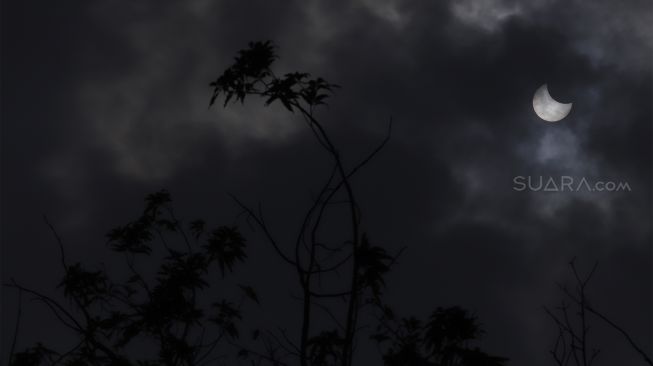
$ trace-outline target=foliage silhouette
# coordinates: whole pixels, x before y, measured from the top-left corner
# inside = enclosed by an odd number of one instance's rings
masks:
[[[383,355],[384,363],[389,366],[422,365],[454,366],[458,365],[473,366],[500,366],[508,362],[506,358],[492,356],[482,351],[477,347],[471,347],[470,343],[484,334],[478,323],[476,317],[469,315],[467,311],[459,307],[445,308],[437,308],[426,322],[421,321],[413,317],[397,319],[390,308],[385,308],[377,326],[377,333],[372,336],[378,343],[387,346]]]
[[[351,182],[353,176],[385,146],[390,136],[390,128],[385,139],[365,158],[348,169],[338,149],[315,113],[316,107],[324,104],[338,86],[306,73],[293,72],[277,77],[271,68],[277,57],[272,41],[250,43],[248,49],[240,51],[233,65],[226,69],[223,74],[210,84],[214,89],[209,105],[214,104],[220,95],[224,95],[224,108],[232,100],[244,103],[247,96],[261,96],[267,105],[279,101],[290,113],[299,113],[331,160],[333,165],[331,173],[306,214],[293,247],[283,249],[270,233],[259,206],[258,212],[236,200],[246,213],[256,222],[278,254],[287,264],[295,268],[303,295],[302,329],[298,351],[299,365],[352,365],[354,348],[360,325],[361,309],[370,304],[378,313],[385,314],[382,296],[385,283],[384,278],[400,254],[391,255],[382,247],[372,243],[361,222],[361,212]],[[507,360],[490,356],[480,351],[466,348],[461,344],[475,338],[480,333],[466,334],[467,338],[455,341],[447,337],[437,338],[435,324],[441,326],[447,315],[459,314],[459,322],[448,328],[448,336],[455,334],[457,326],[466,325],[477,331],[476,319],[454,309],[440,310],[434,314],[425,332],[423,349],[413,348],[414,353],[421,356],[425,364],[440,365],[501,365]],[[348,207],[350,233],[334,246],[328,246],[318,237],[325,213],[335,202],[344,202]],[[333,321],[341,328],[336,330],[326,329],[313,331],[312,314],[316,308],[325,309],[329,306],[318,303],[326,298],[340,298],[346,302],[342,322]],[[377,333],[396,335],[393,344],[383,356],[387,365],[412,365],[411,360],[392,356],[396,349],[405,352],[405,342],[387,326],[377,328]],[[325,293],[319,288],[325,277],[343,272],[349,273],[348,283],[333,279],[339,289],[333,292]],[[294,256],[288,255],[288,249]]]
[[[315,113],[339,86],[306,73],[292,72],[277,78],[271,67],[277,58],[274,44],[268,41],[250,43],[248,48],[239,52],[233,63],[212,84],[211,106],[223,95],[225,108],[232,102],[244,103],[248,96],[263,97],[265,105],[279,102],[291,113],[299,114],[331,161],[330,173],[306,211],[293,242],[279,242],[266,223],[261,205],[254,209],[233,197],[250,220],[254,222],[283,263],[295,273],[300,294],[300,330],[291,332],[252,328],[250,337],[244,337],[245,305],[266,306],[253,287],[229,281],[229,275],[247,258],[245,238],[236,226],[222,226],[207,232],[205,222],[199,219],[186,224],[176,218],[168,192],[161,191],[146,197],[144,213],[134,221],[110,231],[108,244],[114,253],[123,256],[129,276],[124,280],[115,280],[104,270],[90,270],[78,263],[68,265],[62,243],[51,225],[60,247],[64,277],[60,286],[69,306],[13,282],[10,286],[36,297],[50,309],[63,325],[75,332],[79,343],[65,352],[55,351],[40,344],[10,356],[12,365],[64,364],[69,365],[185,365],[222,364],[328,366],[352,366],[357,343],[366,338],[363,329],[373,328],[366,337],[377,343],[385,366],[503,366],[507,359],[489,355],[473,345],[483,333],[476,318],[460,308],[436,309],[429,319],[399,318],[383,298],[386,276],[392,269],[401,253],[392,254],[372,240],[361,220],[362,213],[351,182],[356,173],[381,151],[390,138],[390,122],[387,136],[362,160],[348,165]],[[328,212],[338,205],[346,206],[347,215],[333,215],[343,229],[327,238],[323,233]],[[242,294],[238,300],[223,298],[216,289],[214,271]],[[139,265],[146,261],[159,264],[154,276],[145,274]],[[134,356],[133,346],[150,345],[151,354]],[[202,295],[211,298],[210,306],[201,301]]]
[[[241,309],[245,302],[254,302],[256,295],[251,287],[241,285],[242,295],[238,305],[223,299],[215,302],[209,307],[203,307],[198,297],[212,288],[211,269],[218,266],[223,277],[233,271],[235,265],[245,259],[245,240],[236,227],[218,227],[210,235],[194,230],[194,241],[189,241],[182,223],[175,218],[169,193],[161,191],[147,197],[144,211],[140,217],[124,226],[115,228],[108,233],[108,245],[114,252],[123,256],[129,274],[125,280],[113,280],[105,270],[88,270],[80,263],[66,264],[62,243],[61,260],[65,275],[59,286],[69,304],[63,304],[48,296],[21,286],[14,281],[11,286],[34,296],[48,307],[65,327],[77,334],[77,345],[64,352],[58,352],[40,344],[12,356],[11,365],[63,364],[68,365],[199,365],[210,356],[213,349],[224,338],[238,339],[238,324],[242,318]],[[146,345],[153,342],[155,351],[152,355],[134,357],[135,352],[129,348]],[[160,263],[153,273],[146,274],[137,266],[145,260]],[[183,239],[176,246],[169,242],[170,236],[175,234]],[[205,338],[211,325],[214,329],[215,338]],[[198,226],[190,224],[191,231]]]

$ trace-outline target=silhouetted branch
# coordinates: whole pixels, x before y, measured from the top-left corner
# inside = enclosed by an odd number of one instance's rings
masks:
[[[46,215],[43,215],[43,219],[46,224],[50,229],[55,238],[60,250],[60,260],[63,268],[67,271],[67,266],[65,258],[65,252],[63,243],[61,239],[53,225],[51,224]]]
[[[226,333],[223,329],[215,339],[205,346],[203,345],[199,347],[203,348],[207,347],[207,350],[201,355],[199,357],[196,361],[198,365],[202,365],[212,353],[219,343],[224,337]]]
[[[244,351],[259,358],[270,362],[274,365],[283,366],[291,366],[287,363],[278,358],[271,349],[268,343],[266,346],[269,354],[264,354],[247,347],[242,346],[232,341],[228,341],[232,346],[242,351]]]
[[[646,353],[632,338],[627,331],[612,321],[601,313],[597,311],[591,306],[587,305],[586,310],[595,315],[613,328],[621,334],[627,341],[634,350],[641,355],[645,362],[650,365],[653,365],[653,361],[651,359]]]
[[[307,212],[304,216],[302,224],[301,224],[298,232],[295,246],[296,250],[299,248],[299,244],[303,239],[306,231],[309,227],[309,223],[313,214],[319,205],[323,202],[323,198],[324,194],[328,191],[332,181],[337,171],[337,166],[334,164],[326,181],[320,190],[317,196],[313,201],[313,203]],[[297,262],[299,254],[296,251]]]
[[[580,323],[576,330],[569,318],[568,311],[568,306],[564,304],[558,309],[562,317],[561,319],[546,307],[545,310],[559,328],[559,335],[553,348],[550,352],[558,365],[567,365],[572,359],[576,366],[588,366],[592,365],[600,353],[600,349],[594,349],[590,352],[588,344],[589,327],[587,313],[594,315],[614,329],[625,338],[628,343],[643,359],[646,364],[653,366],[650,356],[638,345],[625,329],[621,327],[590,305],[587,293],[587,287],[598,267],[598,263],[595,264],[585,277],[578,272],[575,258],[569,262],[570,269],[576,282],[575,292],[570,291],[565,285],[557,284],[561,291],[578,309],[576,314]]]
[[[86,340],[82,339],[74,346],[69,350],[61,354],[52,364],[53,366],[58,364],[64,361],[67,357],[71,355],[76,351],[84,344]]]
[[[184,227],[179,224],[180,222],[176,217],[172,208],[167,205],[165,205],[165,209],[169,214],[173,221],[173,223],[182,236],[184,242],[188,251],[188,253],[192,253],[193,252],[192,247],[189,240],[187,236]]]
[[[319,298],[337,298],[341,297],[350,296],[351,292],[350,291],[346,291],[333,293],[319,293],[311,291],[310,294],[311,296]]]
[[[313,274],[320,274],[334,271],[341,267],[353,257],[353,253],[350,253],[338,262],[328,267],[324,268],[317,267],[319,268],[315,270],[310,271]]]
[[[293,266],[298,267],[298,264],[290,259],[286,254],[284,254],[262,219],[248,207],[245,205],[233,195],[230,194],[230,196],[241,208],[248,213],[248,217],[252,218],[263,231],[269,242],[270,242],[277,253],[282,259]]]
[[[22,312],[22,289],[18,289],[19,292],[18,297],[18,305],[16,317],[16,322],[13,335],[9,353],[9,364],[11,364],[13,357],[18,337]],[[12,281],[13,283],[13,278]]]
[[[10,284],[5,284],[5,286],[15,288],[30,294],[34,295],[47,306],[51,309],[57,318],[65,325],[71,329],[81,332],[83,330],[83,326],[78,322],[76,318],[61,305],[57,301],[46,295],[40,293],[36,291],[26,288],[20,285],[14,281]],[[64,320],[60,314],[64,314],[68,321]],[[70,321],[71,323],[67,322]]]
[[[297,356],[301,356],[301,351],[299,347],[295,346],[293,342],[289,340],[286,335],[282,333],[283,340],[279,338],[279,337],[270,330],[266,330],[266,334],[273,339],[278,346],[282,349],[287,352],[288,355]],[[294,349],[290,348],[283,343],[286,342]]]
[[[280,333],[284,339],[289,345],[295,349],[294,355],[300,355],[301,351],[299,347],[288,337],[287,332],[286,330],[281,328],[282,327],[278,327],[278,329]]]
[[[349,178],[356,174],[358,171],[360,169],[369,163],[385,146],[391,138],[392,127],[393,121],[392,117],[390,117],[388,124],[387,132],[384,138],[381,142],[368,156],[363,159],[355,166],[350,171],[347,175],[348,179]]]

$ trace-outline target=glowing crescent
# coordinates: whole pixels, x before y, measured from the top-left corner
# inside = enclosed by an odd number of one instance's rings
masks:
[[[533,107],[536,114],[542,119],[549,122],[556,122],[561,120],[567,116],[570,113],[573,103],[568,103],[566,104],[558,102],[551,97],[548,91],[547,84],[544,84],[536,90],[533,99]]]

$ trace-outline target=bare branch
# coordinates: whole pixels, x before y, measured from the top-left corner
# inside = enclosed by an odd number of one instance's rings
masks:
[[[593,314],[602,320],[609,325],[623,336],[635,351],[641,355],[645,362],[649,365],[653,365],[653,362],[650,357],[646,353],[632,338],[627,331],[596,310],[587,304],[586,308],[589,312]]]
[[[13,357],[20,327],[20,324],[22,312],[22,289],[18,288],[18,305],[16,318],[16,322],[12,341],[9,354],[9,364],[11,364]]]
[[[65,259],[65,252],[63,243],[55,228],[54,227],[50,222],[45,214],[44,213],[43,218],[46,224],[50,229],[55,238],[60,250],[60,260],[63,267],[66,272],[68,268]]]
[[[83,331],[83,326],[78,322],[76,318],[61,305],[55,300],[46,295],[42,294],[38,292],[24,287],[20,285],[14,281],[10,284],[5,284],[5,286],[19,289],[25,292],[36,296],[40,300],[53,310],[54,314],[67,326],[72,329],[79,331]],[[59,312],[66,316],[72,324],[69,323],[62,318]]]
[[[230,193],[230,197],[244,210],[248,213],[248,217],[252,218],[263,231],[266,237],[281,258],[288,263],[299,268],[297,263],[289,258],[286,254],[284,254],[262,219],[257,216],[250,208],[245,205],[233,195]]]

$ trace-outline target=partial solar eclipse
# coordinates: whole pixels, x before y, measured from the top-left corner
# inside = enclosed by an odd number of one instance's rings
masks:
[[[537,89],[533,98],[533,107],[536,114],[542,119],[548,122],[557,122],[563,119],[570,113],[573,103],[560,103],[553,99],[549,93],[546,83]]]

